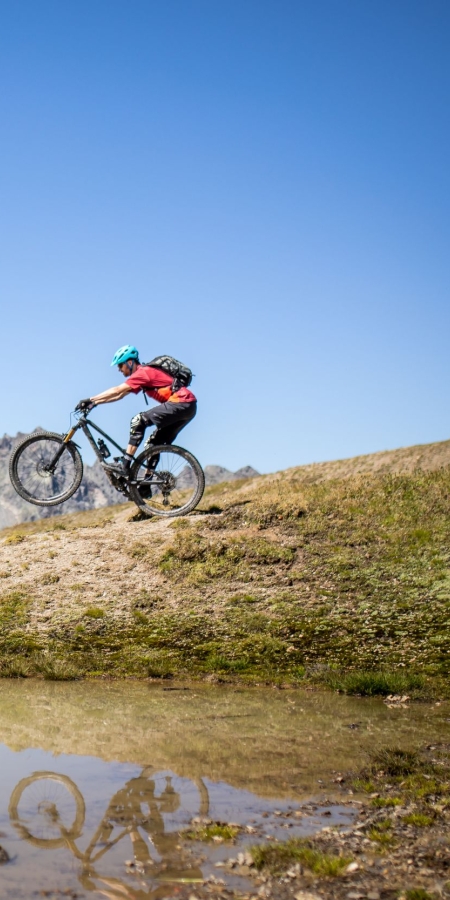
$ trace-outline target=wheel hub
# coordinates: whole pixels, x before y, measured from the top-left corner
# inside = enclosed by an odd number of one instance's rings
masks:
[[[38,475],[43,478],[51,478],[52,473],[49,469],[48,465],[43,460],[39,460],[37,464],[36,469]]]
[[[162,482],[161,486],[161,490],[163,494],[168,493],[175,488],[176,484],[176,479],[170,472],[166,471],[162,471],[157,473],[158,481],[160,480]]]

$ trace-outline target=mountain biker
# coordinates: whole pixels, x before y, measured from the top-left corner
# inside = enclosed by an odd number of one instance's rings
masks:
[[[157,406],[136,415],[131,419],[129,442],[124,454],[117,463],[104,465],[112,472],[127,477],[135,454],[143,439],[146,428],[151,425],[157,426],[147,443],[148,445],[171,444],[179,432],[196,416],[197,406],[196,396],[184,386],[174,390],[174,379],[168,374],[160,369],[140,364],[138,351],[134,345],[126,345],[116,350],[110,366],[116,366],[125,378],[124,384],[108,389],[97,395],[79,402],[75,409],[79,411],[87,411],[100,404],[118,401],[131,392],[136,394],[141,391],[159,402]]]

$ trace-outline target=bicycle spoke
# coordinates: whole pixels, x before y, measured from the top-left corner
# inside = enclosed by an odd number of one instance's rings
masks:
[[[23,491],[24,498],[43,504],[57,502],[66,498],[67,494],[79,480],[79,471],[77,471],[77,457],[72,446],[63,446],[60,438],[43,433],[25,442],[23,446],[19,448],[12,473],[15,479],[16,489]],[[55,463],[55,458],[62,446],[63,451]]]
[[[198,464],[187,452],[175,447],[167,447],[144,458],[138,471],[133,477],[137,484],[140,500],[140,505],[153,514],[168,515],[181,514],[184,509],[191,508],[192,503],[199,492],[200,475],[195,467],[200,468]]]

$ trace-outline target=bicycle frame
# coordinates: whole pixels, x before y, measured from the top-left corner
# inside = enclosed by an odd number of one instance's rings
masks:
[[[81,429],[85,435],[99,461],[104,461],[104,457],[99,448],[90,430],[92,428],[113,445],[123,455],[126,449],[122,447],[104,431],[92,421],[85,416],[82,416],[75,426],[71,427],[68,432],[64,435],[63,442],[48,467],[49,471],[53,471],[59,459],[64,451],[64,446],[70,442],[77,431]]]

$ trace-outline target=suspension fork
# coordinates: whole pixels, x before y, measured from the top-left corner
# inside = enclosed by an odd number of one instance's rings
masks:
[[[57,465],[67,445],[71,440],[73,436],[79,428],[81,424],[77,424],[77,425],[70,428],[68,432],[63,436],[63,440],[61,445],[58,449],[55,455],[47,467],[47,471],[53,475],[55,471]]]

